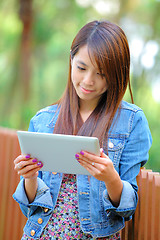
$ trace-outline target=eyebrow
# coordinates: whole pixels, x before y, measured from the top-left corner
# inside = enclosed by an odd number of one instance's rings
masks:
[[[82,61],[81,60],[77,60],[77,63],[81,64],[85,66],[87,66],[87,64],[86,64]]]
[[[81,60],[77,60],[77,63],[82,64],[84,66],[88,67],[88,65],[82,61]],[[95,67],[96,71],[100,71],[98,70],[100,69],[96,68]]]

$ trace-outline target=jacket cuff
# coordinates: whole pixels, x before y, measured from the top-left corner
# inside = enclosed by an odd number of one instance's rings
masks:
[[[113,206],[111,200],[110,202],[109,196],[107,190],[107,189],[103,192],[103,196],[104,206],[106,211],[112,210],[113,211],[117,214],[125,218],[127,218],[131,216],[135,211],[137,205],[138,197],[137,193],[133,188],[129,182],[125,181],[122,180],[123,186],[120,202],[118,207],[117,208]]]
[[[21,205],[30,208],[32,206],[38,206],[53,209],[53,204],[49,188],[48,187],[40,178],[37,178],[38,184],[37,192],[34,201],[31,203],[29,203],[25,190],[24,185],[24,179],[22,179],[18,185],[16,190],[14,194],[13,195],[14,200],[15,200]]]

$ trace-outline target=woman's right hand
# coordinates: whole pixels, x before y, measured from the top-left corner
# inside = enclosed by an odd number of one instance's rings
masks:
[[[39,161],[35,158],[31,158],[29,154],[27,155],[19,155],[14,161],[14,166],[15,164],[14,168],[20,176],[22,176],[26,179],[30,179],[37,178],[38,174],[38,172],[43,166],[42,162]]]

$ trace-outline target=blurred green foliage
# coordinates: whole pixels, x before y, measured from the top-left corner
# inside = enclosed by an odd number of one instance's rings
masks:
[[[53,103],[61,97],[65,88],[67,80],[69,54],[71,42],[78,31],[86,22],[97,19],[107,19],[120,25],[124,30],[128,38],[131,49],[131,79],[135,104],[141,107],[144,111],[149,123],[153,139],[153,144],[150,153],[150,158],[146,166],[154,171],[160,171],[160,121],[160,97],[154,94],[158,91],[153,91],[156,87],[160,89],[160,70],[159,66],[160,56],[160,1],[152,0],[139,1],[125,0],[62,0],[33,0],[33,18],[31,38],[31,79],[29,79],[29,98],[24,101],[22,87],[22,77],[19,73],[21,44],[21,37],[23,26],[19,16],[19,8],[20,2],[16,0],[1,0],[0,5],[0,98],[0,125],[6,127],[10,128],[27,130],[31,118],[39,109],[44,107]],[[124,98],[130,102],[128,90]]]

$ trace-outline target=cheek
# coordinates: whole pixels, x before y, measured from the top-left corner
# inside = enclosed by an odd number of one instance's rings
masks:
[[[74,73],[73,69],[71,72],[71,80],[74,85],[75,80]]]
[[[74,87],[76,90],[77,83],[77,81],[76,78],[77,80],[76,75],[73,70],[71,73],[71,80]]]
[[[103,93],[108,89],[108,87],[106,83],[102,85],[101,90]]]
[[[72,83],[75,88],[76,83],[74,75],[72,75]]]
[[[76,85],[77,84],[79,80],[78,75],[76,71],[72,70],[71,74],[71,78],[73,85]]]

